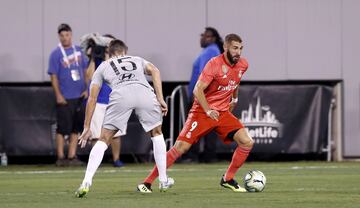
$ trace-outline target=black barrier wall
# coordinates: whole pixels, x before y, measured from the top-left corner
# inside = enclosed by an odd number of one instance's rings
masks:
[[[283,153],[287,154],[316,153],[321,153],[323,147],[327,146],[327,134],[328,114],[332,97],[333,88],[326,85],[309,85],[291,84],[287,85],[258,84],[254,85],[240,85],[239,101],[234,113],[244,124],[255,141],[255,145],[252,153],[267,153],[274,154]],[[11,156],[39,156],[55,155],[55,141],[54,137],[55,123],[55,99],[52,88],[48,86],[31,87],[27,86],[1,86],[0,91],[0,152],[4,151]],[[123,137],[121,154],[148,154],[151,150],[151,141],[133,114],[129,121],[127,135]],[[236,144],[224,145],[217,139],[216,148],[216,153],[228,153],[234,150]],[[78,154],[89,154],[90,146],[85,149],[78,149]],[[165,133],[168,128],[168,121],[165,117],[163,127]]]
[[[323,148],[327,145],[328,115],[333,94],[333,87],[318,85],[254,85],[246,86],[240,86],[238,105],[233,112],[243,123],[256,143],[251,153],[284,153],[288,154],[315,153],[321,153]],[[235,148],[235,143],[229,147],[218,142],[217,145],[217,152],[228,152]]]
[[[55,140],[56,120],[55,97],[52,88],[47,86],[35,87],[28,86],[24,87],[0,87],[0,152],[5,152],[11,156],[50,156],[56,154]],[[152,144],[150,139],[144,131],[133,114],[129,120],[127,135],[122,137],[123,141],[121,149],[121,154],[147,154],[151,151]],[[78,154],[88,154],[91,148],[89,144],[85,149],[78,148]]]
[[[0,105],[1,125],[2,133],[0,136],[2,145],[8,155],[55,155],[55,142],[52,136],[52,127],[55,123],[56,118],[55,103],[55,97],[51,88],[47,87],[0,87],[0,94],[1,100]]]

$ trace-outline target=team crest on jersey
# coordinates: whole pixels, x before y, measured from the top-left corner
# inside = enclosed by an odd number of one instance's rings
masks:
[[[222,78],[226,78],[227,76],[227,72],[230,70],[225,66],[227,65],[222,65],[222,70],[223,74],[224,74]]]

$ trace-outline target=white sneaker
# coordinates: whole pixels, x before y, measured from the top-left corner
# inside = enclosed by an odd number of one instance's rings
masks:
[[[168,177],[166,182],[160,182],[159,184],[159,188],[160,192],[165,192],[174,185],[175,182],[173,178]]]
[[[79,198],[81,198],[85,197],[87,193],[88,193],[90,188],[90,184],[88,183],[84,183],[83,185],[82,183],[75,193],[75,196]]]

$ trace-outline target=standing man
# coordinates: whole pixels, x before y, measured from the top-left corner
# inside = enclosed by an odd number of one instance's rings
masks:
[[[56,145],[57,153],[56,166],[77,165],[83,163],[76,158],[77,141],[78,135],[82,130],[84,115],[84,108],[83,99],[87,98],[87,85],[84,77],[87,67],[87,61],[86,57],[82,52],[79,46],[72,45],[72,28],[67,24],[61,24],[58,28],[58,35],[60,42],[50,55],[48,73],[50,75],[52,86],[55,92],[57,107],[56,106],[57,114]],[[65,158],[64,151],[65,136],[69,136],[69,146],[67,159]]]
[[[188,88],[189,95],[189,100],[192,101],[193,97],[193,91],[196,83],[200,75],[208,61],[212,58],[219,55],[224,52],[223,47],[223,41],[221,37],[216,29],[211,27],[206,27],[204,32],[201,34],[200,43],[201,48],[203,48],[202,52],[200,54],[196,59],[193,64],[193,67],[191,77]]]
[[[103,83],[99,92],[93,116],[91,121],[90,128],[92,135],[92,140],[91,142],[93,146],[100,137],[101,130],[104,119],[106,108],[109,103],[109,97],[111,92],[111,88],[105,83]],[[93,46],[87,50],[88,55],[89,59],[89,65],[87,71],[87,76],[90,81],[97,67],[104,61],[109,59],[109,54],[108,47],[105,47],[104,54],[101,54],[101,56],[95,54],[94,52],[97,46]],[[113,167],[121,167],[125,164],[120,160],[121,140],[120,136],[120,132],[117,132],[114,137],[111,141],[111,147],[113,162]],[[107,34],[102,37],[107,43],[116,38],[109,34]]]
[[[188,86],[188,93],[189,103],[192,103],[193,99],[193,91],[196,83],[199,77],[205,66],[210,59],[219,55],[224,52],[223,45],[223,41],[220,35],[216,29],[212,27],[206,27],[204,32],[201,34],[200,45],[203,49],[199,56],[196,59],[193,64],[191,79]],[[204,154],[203,161],[208,162],[216,161],[216,135],[213,131],[205,136],[203,141],[204,145]],[[198,160],[199,150],[200,143],[197,143],[190,149],[185,159],[186,160],[194,161]]]
[[[112,40],[109,45],[110,59],[101,63],[94,73],[90,87],[90,94],[87,105],[83,132],[79,139],[82,148],[86,145],[87,141],[92,135],[90,125],[99,92],[104,80],[112,89],[110,96],[110,101],[106,111],[100,138],[91,150],[85,176],[82,183],[79,188],[75,193],[77,197],[82,198],[87,194],[92,183],[92,179],[103,158],[104,153],[114,135],[119,131],[122,136],[126,134],[128,119],[134,109],[145,131],[150,133],[153,144],[153,149],[155,161],[159,171],[159,188],[162,193],[174,184],[174,180],[166,176],[166,147],[161,128],[162,122],[162,116],[167,114],[168,109],[164,100],[161,83],[160,72],[154,65],[140,57],[126,56],[127,46],[120,40]],[[146,79],[145,74],[152,76],[154,90],[150,85]],[[146,193],[152,193],[148,189]]]
[[[222,141],[227,144],[233,141],[237,142],[237,147],[233,154],[232,160],[227,170],[219,183],[223,187],[228,188],[235,192],[247,192],[244,188],[240,187],[234,178],[237,171],[245,161],[254,144],[253,139],[249,136],[242,123],[230,112],[234,107],[238,100],[238,88],[241,78],[248,68],[248,64],[245,58],[241,58],[241,54],[243,47],[241,38],[235,34],[230,34],[225,37],[224,49],[224,53],[210,60],[206,65],[198,80],[194,90],[195,100],[189,114],[186,122],[173,148],[168,151],[167,156],[167,167],[171,166],[181,155],[188,151],[192,144],[196,143],[203,136],[212,130],[216,132]],[[138,186],[150,188],[158,173],[156,165],[149,176]]]

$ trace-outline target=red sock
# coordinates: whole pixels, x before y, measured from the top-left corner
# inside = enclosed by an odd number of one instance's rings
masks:
[[[171,166],[176,160],[178,158],[182,155],[173,147],[167,153],[167,159],[166,157],[167,163],[167,168]],[[155,166],[149,175],[145,178],[144,183],[148,183],[152,184],[152,182],[159,176],[158,171],[156,164]]]
[[[238,170],[243,164],[247,158],[252,148],[248,148],[240,147],[238,146],[233,154],[232,160],[226,172],[224,177],[225,181],[228,181],[234,178],[234,176]]]

